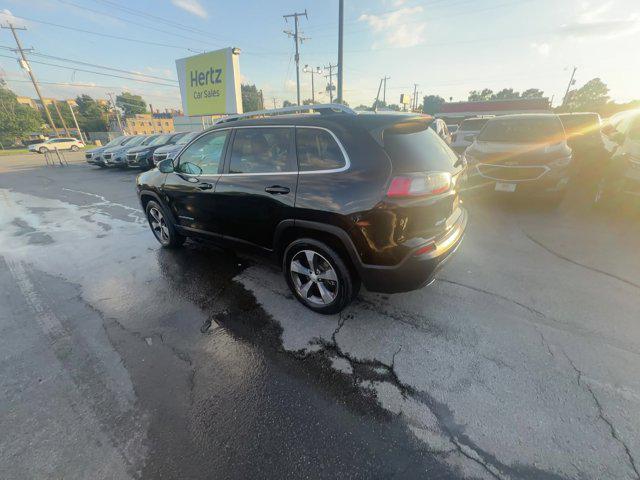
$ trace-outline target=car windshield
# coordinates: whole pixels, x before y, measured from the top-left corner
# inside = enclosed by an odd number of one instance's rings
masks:
[[[152,145],[154,140],[158,138],[158,135],[148,135],[140,145],[148,146]]]
[[[176,143],[176,145],[183,145],[188,143],[197,136],[200,132],[191,132],[181,137]]]
[[[472,119],[468,120],[464,120],[460,125],[459,130],[464,131],[480,131],[488,121],[490,119]]]
[[[488,121],[485,127],[480,133],[477,139],[483,142],[514,143],[555,143],[561,140],[564,136],[564,131],[561,123],[558,117],[554,116],[543,116],[539,117],[520,117],[512,118],[506,117],[495,119]]]
[[[173,134],[164,134],[153,138],[148,145],[151,146],[165,145],[171,138]]]
[[[106,145],[105,143],[104,147],[110,147],[123,144],[124,141],[128,140],[128,137],[121,136],[109,141]]]
[[[127,147],[131,147],[139,145],[148,137],[145,136],[135,136],[125,144]]]

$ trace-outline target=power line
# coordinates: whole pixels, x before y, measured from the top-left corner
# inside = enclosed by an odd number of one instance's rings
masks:
[[[78,28],[46,21],[20,16],[14,15],[15,18],[19,18],[26,21],[33,22],[64,29],[88,34],[102,37],[115,39],[137,43],[158,46],[183,50],[193,50],[188,47],[161,43],[114,35],[107,34]]]
[[[98,72],[90,70],[81,69],[74,67],[63,65],[54,64],[46,62],[31,60],[31,63],[35,63],[55,67],[60,68],[92,74],[97,75],[123,79],[137,82],[177,88],[179,86],[170,84],[135,78],[112,74],[102,72]],[[14,59],[14,57],[9,56],[0,54],[0,57]]]
[[[97,10],[74,3],[67,0],[57,0],[61,3],[72,6],[78,9],[94,13],[120,21],[128,23],[152,30],[157,33],[157,26],[149,25],[133,21],[132,20],[115,15]],[[183,35],[179,33],[164,31],[163,33],[183,38],[189,40],[200,42],[204,40],[196,38]],[[178,26],[172,28],[183,28]]]
[[[112,67],[76,60],[46,54],[32,51],[30,55],[62,61],[81,65],[94,67],[112,71],[150,78],[166,81],[173,82],[177,82],[177,80],[165,78],[133,71],[124,70]],[[0,45],[0,48],[2,48],[13,51],[11,47]]]

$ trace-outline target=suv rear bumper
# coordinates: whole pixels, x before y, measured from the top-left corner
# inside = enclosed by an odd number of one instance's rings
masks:
[[[456,223],[445,236],[435,241],[435,248],[431,251],[421,255],[409,254],[400,264],[393,266],[382,266],[360,265],[359,272],[362,282],[368,291],[383,293],[399,293],[419,289],[432,282],[437,272],[455,252],[462,241],[466,228],[468,216],[467,211],[462,208],[462,213]]]

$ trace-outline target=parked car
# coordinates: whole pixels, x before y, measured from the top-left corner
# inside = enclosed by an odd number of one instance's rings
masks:
[[[626,112],[617,118],[611,129],[607,129],[606,134],[609,141],[614,145],[610,159],[606,164],[597,186],[594,198],[594,205],[599,206],[609,204],[616,200],[620,199],[623,194],[640,197],[640,110]]]
[[[455,152],[460,154],[464,152],[468,146],[472,144],[475,138],[487,122],[491,116],[486,116],[484,117],[476,117],[463,120],[459,126],[457,131],[452,137],[451,147]]]
[[[559,115],[567,136],[567,141],[573,152],[573,157],[576,168],[585,173],[591,173],[596,162],[602,163],[607,159],[608,155],[603,142],[603,135],[601,131],[601,119],[598,113],[568,113]]]
[[[437,133],[439,137],[443,139],[448,145],[451,144],[451,139],[452,141],[451,135],[445,122],[441,119],[434,119],[430,125],[433,130]]]
[[[66,150],[77,151],[81,148],[84,148],[85,144],[81,141],[71,137],[61,137],[57,138],[54,138],[41,142],[30,144],[27,150],[43,154],[49,152],[57,150]]]
[[[129,150],[146,142],[147,143],[154,139],[159,135],[137,135],[132,137],[129,141],[122,145],[105,150],[102,154],[103,161],[107,167],[115,167],[126,168],[127,166],[126,155]]]
[[[104,169],[105,165],[104,161],[102,158],[102,153],[109,149],[119,146],[123,145],[135,137],[123,135],[115,138],[104,145],[91,150],[85,151],[85,156],[86,162],[90,164],[99,166]]]
[[[564,196],[570,177],[572,162],[572,151],[567,142],[563,126],[558,116],[554,114],[521,114],[501,116],[489,119],[472,144],[465,152],[464,158],[469,167],[468,180],[469,188],[486,188],[513,195],[539,196],[554,204],[558,204]]]
[[[153,158],[153,154],[157,148],[168,145],[174,145],[174,143],[185,134],[181,133],[164,134],[158,135],[149,141],[144,142],[138,146],[127,151],[126,158],[126,162],[129,167],[148,169],[154,167]]]
[[[338,313],[355,297],[361,282],[371,291],[392,293],[417,289],[431,282],[437,269],[451,256],[461,242],[467,222],[467,215],[458,198],[459,181],[464,171],[464,165],[429,126],[432,117],[407,114],[360,114],[342,105],[313,105],[313,109],[323,114],[275,115],[297,111],[292,107],[273,111],[271,116],[255,118],[242,114],[215,125],[192,140],[174,160],[162,160],[156,169],[138,175],[136,189],[154,235],[163,247],[178,247],[187,237],[196,236],[239,248],[249,248],[269,255],[281,265],[287,282],[295,297],[308,308],[323,314]]]
[[[186,133],[182,136],[173,144],[166,145],[158,148],[154,151],[153,158],[154,165],[157,165],[159,162],[168,158],[174,158],[182,149],[187,144],[193,139],[201,133],[200,131],[198,132],[190,132]]]

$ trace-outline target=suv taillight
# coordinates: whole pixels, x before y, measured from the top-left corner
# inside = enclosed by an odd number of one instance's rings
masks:
[[[430,172],[422,174],[414,174],[394,177],[391,182],[387,192],[387,197],[414,197],[438,195],[447,192],[451,188],[452,180],[451,174],[447,172]]]

